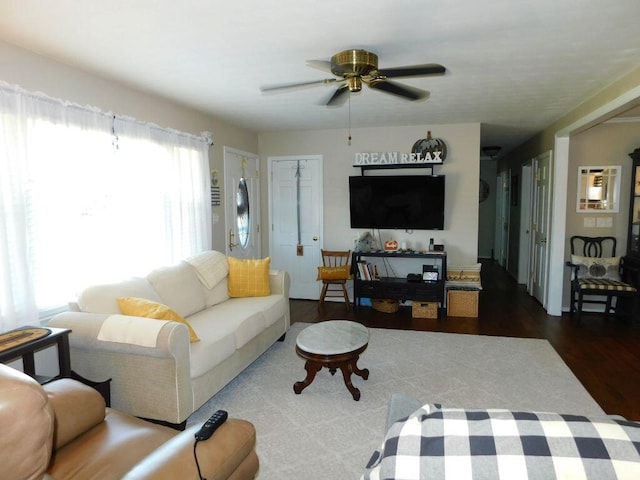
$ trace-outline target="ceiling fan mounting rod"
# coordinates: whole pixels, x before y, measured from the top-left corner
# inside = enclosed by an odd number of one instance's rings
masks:
[[[360,92],[362,89],[362,80],[360,77],[354,76],[348,78],[348,87],[350,92],[355,93]]]

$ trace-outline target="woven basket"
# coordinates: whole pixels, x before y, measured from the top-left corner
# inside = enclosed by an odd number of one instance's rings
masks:
[[[377,311],[385,313],[396,313],[399,309],[399,301],[395,300],[385,299],[372,299],[372,308]]]
[[[412,306],[412,318],[429,318],[433,319],[438,318],[438,302],[423,302],[413,301]]]
[[[476,290],[448,290],[447,299],[447,316],[466,317],[478,317],[478,298],[479,292]]]

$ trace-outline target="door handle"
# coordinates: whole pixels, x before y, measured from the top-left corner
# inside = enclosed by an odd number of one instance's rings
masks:
[[[229,245],[229,250],[232,251],[233,249],[234,246],[235,248],[238,244],[233,242],[235,235],[232,229],[230,229],[229,234],[229,242],[228,247]]]
[[[318,241],[318,236],[313,236],[312,239],[314,241]]]

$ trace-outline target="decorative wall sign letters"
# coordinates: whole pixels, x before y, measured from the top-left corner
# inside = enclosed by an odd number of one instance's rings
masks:
[[[364,152],[356,153],[353,166],[357,167],[381,165],[436,165],[444,163],[447,153],[447,148],[445,142],[441,139],[433,139],[429,131],[426,138],[420,139],[414,143],[411,153],[391,152]]]
[[[354,166],[379,165],[391,165],[414,164],[442,164],[443,162],[440,152],[428,153],[427,151],[424,155],[420,153],[381,152],[361,152],[355,154]]]

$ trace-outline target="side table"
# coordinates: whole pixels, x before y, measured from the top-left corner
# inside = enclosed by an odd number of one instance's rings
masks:
[[[101,382],[94,382],[83,377],[71,370],[70,362],[69,336],[71,329],[48,327],[24,327],[0,334],[0,363],[8,363],[19,358],[23,361],[23,371],[41,384],[47,383],[60,378],[73,378],[97,390],[105,398],[106,406],[110,406],[110,385],[111,379]],[[57,350],[59,369],[59,374],[54,376],[40,375],[36,373],[34,353],[57,344]]]
[[[0,335],[0,363],[7,363],[18,358],[22,358],[24,373],[35,379],[41,384],[47,383],[58,378],[70,377],[71,373],[69,349],[69,335],[72,330],[61,328],[24,327]],[[59,374],[55,376],[36,375],[34,356],[35,352],[57,344],[58,356]]]

